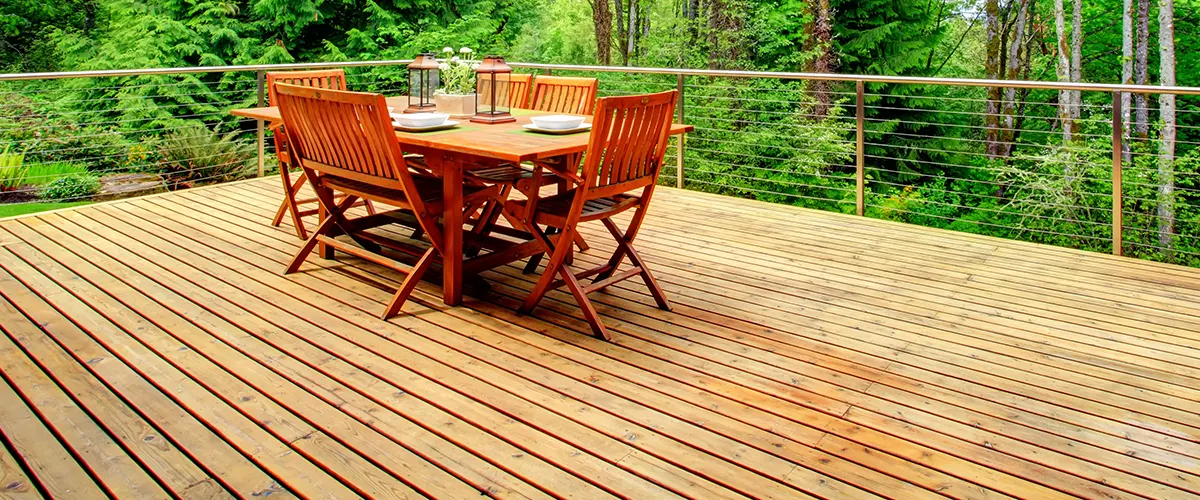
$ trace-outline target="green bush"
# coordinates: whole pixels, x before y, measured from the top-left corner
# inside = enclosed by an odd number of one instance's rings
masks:
[[[213,183],[234,180],[246,177],[251,174],[256,153],[253,145],[239,142],[235,140],[236,133],[221,134],[200,126],[185,128],[169,135],[168,142],[172,145],[159,151],[163,159],[161,164],[163,173],[171,189],[180,189],[203,183]]]
[[[26,175],[25,181],[28,185],[43,186],[52,182],[60,178],[78,174],[84,174],[89,171],[86,167],[71,163],[61,162],[52,162],[28,165]]]
[[[9,153],[9,147],[5,147],[4,151],[0,155],[0,192],[13,190],[23,183],[27,175],[28,167],[24,166],[24,153]]]
[[[92,125],[77,123],[78,111],[48,103],[40,102],[21,96],[14,96],[8,102],[0,103],[0,143],[21,144],[26,152],[26,161],[30,163],[72,163],[85,166],[91,171],[99,174],[123,170],[144,171],[152,167],[155,161],[153,145],[163,143],[154,133],[119,130],[114,124]]]
[[[45,186],[40,193],[40,197],[47,200],[61,200],[65,201],[80,200],[94,196],[100,189],[100,181],[96,176],[87,174],[77,174],[56,179]]]

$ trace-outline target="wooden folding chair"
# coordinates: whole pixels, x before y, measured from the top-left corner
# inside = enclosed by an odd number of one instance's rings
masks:
[[[548,290],[566,285],[579,304],[595,335],[605,339],[610,338],[587,294],[635,276],[642,278],[660,308],[670,310],[670,303],[633,244],[645,215],[661,169],[676,101],[676,91],[645,95],[603,98],[599,100],[581,177],[569,172],[549,170],[554,174],[570,180],[576,187],[549,197],[507,201],[504,210],[530,232],[550,258],[541,277],[519,309],[520,313],[530,313]],[[576,274],[565,266],[579,223],[601,221],[616,240],[617,248],[605,264]],[[630,209],[634,210],[629,226],[622,232],[611,217]],[[631,261],[632,268],[616,272],[626,256]],[[536,180],[543,174],[543,167],[536,166],[533,175]],[[578,280],[594,276],[594,281],[584,287]]]
[[[300,205],[315,204],[319,201],[315,198],[297,199],[297,195],[306,181],[305,177],[301,176],[293,182],[291,178],[290,170],[297,166],[292,160],[288,146],[286,133],[280,129],[275,129],[273,135],[274,145],[280,168],[280,174],[284,190],[284,198],[272,221],[272,227],[279,227],[285,215],[290,213],[297,236],[301,239],[307,239],[308,235],[302,218],[319,212],[316,208],[301,210]],[[277,105],[278,100],[276,85],[280,83],[335,90],[347,90],[345,75],[343,69],[281,72],[269,72],[265,75],[269,98],[271,105]],[[369,212],[374,213],[374,207],[368,202],[364,202]]]
[[[598,80],[594,78],[571,77],[539,76],[533,79],[532,109],[556,113],[581,114],[591,114],[598,89]],[[490,201],[481,207],[480,217],[485,220],[481,227],[486,228],[496,221],[500,213],[499,207],[504,202],[517,182],[531,177],[531,168],[513,164],[502,164],[497,166],[478,170],[468,174],[468,177],[481,182],[500,185],[502,190],[497,200]],[[573,169],[578,167],[579,156],[547,158],[541,162],[544,166],[553,166],[559,169]],[[589,247],[581,236],[576,234],[576,244],[581,251],[586,251]],[[530,260],[526,268],[527,273],[534,272],[540,259],[535,258]],[[511,77],[531,77],[531,75],[515,75]],[[525,107],[514,104],[513,107]],[[560,184],[564,190],[566,184]]]
[[[295,272],[319,243],[408,275],[381,315],[385,319],[395,316],[433,261],[441,258],[443,231],[437,221],[444,211],[442,182],[436,178],[414,175],[408,167],[395,135],[385,98],[379,94],[348,92],[279,84],[277,88],[278,102],[292,149],[292,154],[310,183],[326,216],[285,270],[285,274]],[[358,199],[371,200],[409,211],[433,244],[423,251],[364,230],[355,223],[379,217],[347,218],[346,212]],[[418,255],[418,261],[410,268],[373,250],[382,247]],[[498,187],[464,186],[464,201],[468,202],[493,196]],[[333,231],[336,226],[359,245],[336,240]],[[340,203],[334,200],[334,190],[347,194]]]

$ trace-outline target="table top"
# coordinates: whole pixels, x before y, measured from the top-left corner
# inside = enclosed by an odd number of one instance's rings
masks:
[[[457,128],[431,132],[396,132],[397,139],[402,144],[421,149],[456,152],[461,154],[517,162],[529,161],[585,151],[589,140],[590,133],[580,133],[564,135],[553,135],[530,132],[522,127],[530,122],[530,116],[550,113],[537,111],[513,109],[517,122],[498,124],[480,124],[461,119]],[[282,122],[278,107],[262,107],[231,110],[232,115],[272,122]],[[690,125],[672,124],[670,134],[675,135],[689,132],[694,128]],[[391,97],[387,99],[389,105],[401,109],[407,105],[407,97]]]

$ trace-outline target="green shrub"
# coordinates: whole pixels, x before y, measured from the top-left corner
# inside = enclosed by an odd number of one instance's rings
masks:
[[[54,162],[50,163],[45,163],[29,165],[27,167],[25,182],[30,185],[39,186],[43,186],[52,182],[57,179],[78,174],[84,174],[89,171],[86,167],[71,163],[61,162]]]
[[[121,130],[112,124],[92,125],[78,123],[79,112],[47,103],[38,102],[22,96],[15,96],[8,102],[0,103],[0,143],[11,143],[23,145],[28,163],[43,163],[62,162],[86,166],[91,172],[104,173],[125,170],[144,171],[152,167],[157,158],[153,157],[154,145],[162,143],[155,133]],[[101,118],[90,118],[103,122]]]
[[[40,193],[40,197],[47,200],[61,200],[65,201],[80,200],[94,196],[100,189],[100,181],[96,176],[88,174],[76,174],[56,179],[45,186]]]
[[[236,132],[223,134],[196,125],[170,134],[168,141],[170,147],[161,150],[162,159],[162,171],[171,189],[180,189],[203,183],[213,183],[239,179],[251,175],[256,151],[252,145],[238,142],[234,139]]]
[[[24,166],[24,153],[9,153],[9,147],[5,147],[3,153],[0,153],[0,192],[13,190],[22,184],[26,178],[28,167]]]

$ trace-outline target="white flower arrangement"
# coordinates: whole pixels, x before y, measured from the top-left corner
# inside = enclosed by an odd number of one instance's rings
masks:
[[[437,92],[452,95],[467,95],[475,93],[476,81],[474,69],[479,65],[473,61],[465,60],[458,55],[454,55],[455,51],[450,47],[445,47],[442,51],[447,61],[439,64],[441,87]],[[467,47],[461,47],[457,53],[465,55],[473,53],[473,50]]]

